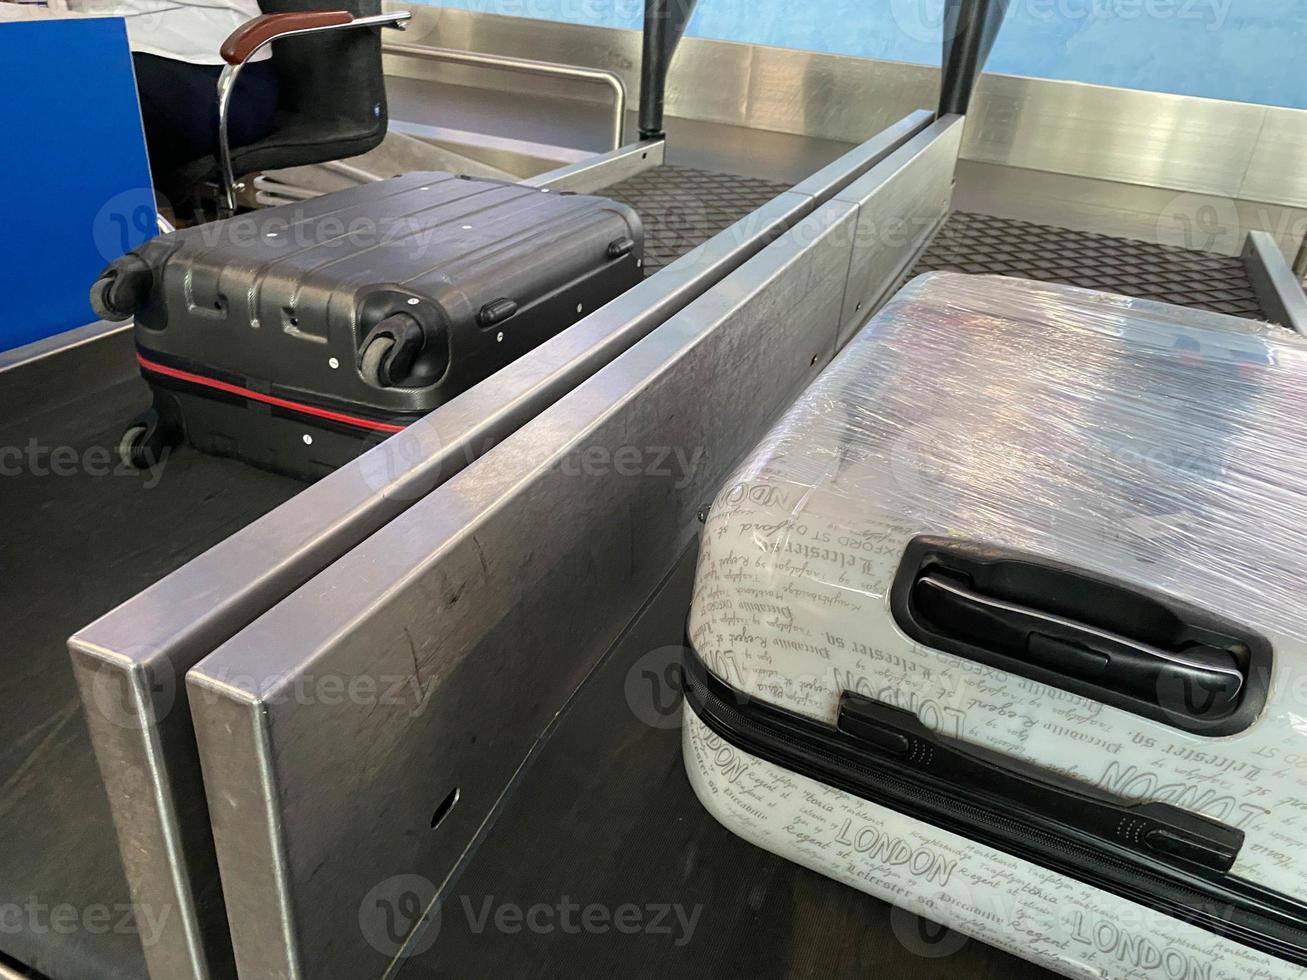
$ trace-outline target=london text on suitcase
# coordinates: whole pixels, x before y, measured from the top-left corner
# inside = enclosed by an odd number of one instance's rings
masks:
[[[120,452],[129,461],[146,466],[168,446],[186,440],[198,449],[306,477],[320,476],[447,401],[639,282],[643,240],[640,218],[628,206],[600,198],[436,172],[415,173],[160,236],[111,263],[92,288],[92,306],[105,319],[134,318],[140,368],[155,392],[153,408],[126,428]]]
[[[726,827],[761,846],[937,922],[1073,977],[1237,978],[1302,976],[1307,959],[1307,692],[1307,427],[1307,343],[1279,328],[1076,289],[1011,280],[936,274],[912,282],[856,337],[722,490],[707,516],[687,634],[685,764],[697,796]]]

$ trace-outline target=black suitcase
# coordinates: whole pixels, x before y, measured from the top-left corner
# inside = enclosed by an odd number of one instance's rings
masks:
[[[185,441],[202,451],[309,478],[321,476],[470,387],[640,281],[643,229],[632,208],[598,197],[546,191],[509,183],[431,172],[411,174],[168,234],[148,242],[111,263],[92,288],[92,306],[106,320],[134,318],[139,367],[154,391],[154,407],[127,427],[119,450],[127,462],[149,466],[170,446]]]

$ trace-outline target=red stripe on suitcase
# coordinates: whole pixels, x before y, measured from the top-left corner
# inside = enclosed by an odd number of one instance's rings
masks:
[[[138,353],[136,358],[143,370],[221,391],[251,400],[332,421],[370,430],[397,433],[402,431],[406,426],[353,416],[281,398],[150,361]]]

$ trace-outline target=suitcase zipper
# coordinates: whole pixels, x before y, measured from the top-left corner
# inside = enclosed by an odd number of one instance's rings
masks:
[[[1072,825],[1039,826],[1009,802],[1002,811],[960,798],[917,771],[908,775],[891,758],[870,760],[864,746],[837,728],[763,702],[733,688],[712,674],[688,642],[684,659],[686,704],[710,730],[736,747],[776,765],[1145,906],[1248,947],[1299,965],[1307,965],[1307,905],[1243,879],[1196,866],[1189,870],[1135,853],[1124,853],[1115,841],[1090,836]]]

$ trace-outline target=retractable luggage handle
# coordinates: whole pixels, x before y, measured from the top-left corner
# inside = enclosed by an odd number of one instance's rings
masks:
[[[1077,784],[1008,758],[997,757],[931,731],[911,712],[846,690],[840,701],[837,728],[850,736],[916,770],[948,783],[955,792],[1000,796],[1016,810],[1061,822],[1082,831],[1152,855],[1162,860],[1178,860],[1220,872],[1230,871],[1246,838],[1243,831],[1165,803],[1151,802],[1132,803],[1099,793],[1087,784]]]
[[[1006,670],[1200,735],[1231,735],[1251,725],[1265,703],[1272,653],[1269,641],[1254,631],[1177,600],[1029,554],[946,538],[919,537],[909,544],[891,590],[891,610],[897,624],[911,638],[927,646]]]
[[[930,730],[913,712],[849,690],[841,693],[835,725],[802,715],[732,686],[711,672],[687,634],[683,658],[685,699],[698,718],[727,740],[765,758],[777,747],[791,759],[782,764],[815,779],[861,793],[833,773],[830,762],[857,781],[867,777],[877,786],[884,777],[915,795],[964,807],[966,821],[973,822],[972,807],[1060,841],[1070,834],[1083,843],[1108,842],[1120,851],[1208,879],[1228,873],[1234,865],[1247,837],[1242,830],[1164,802],[1127,800],[1088,783]]]

